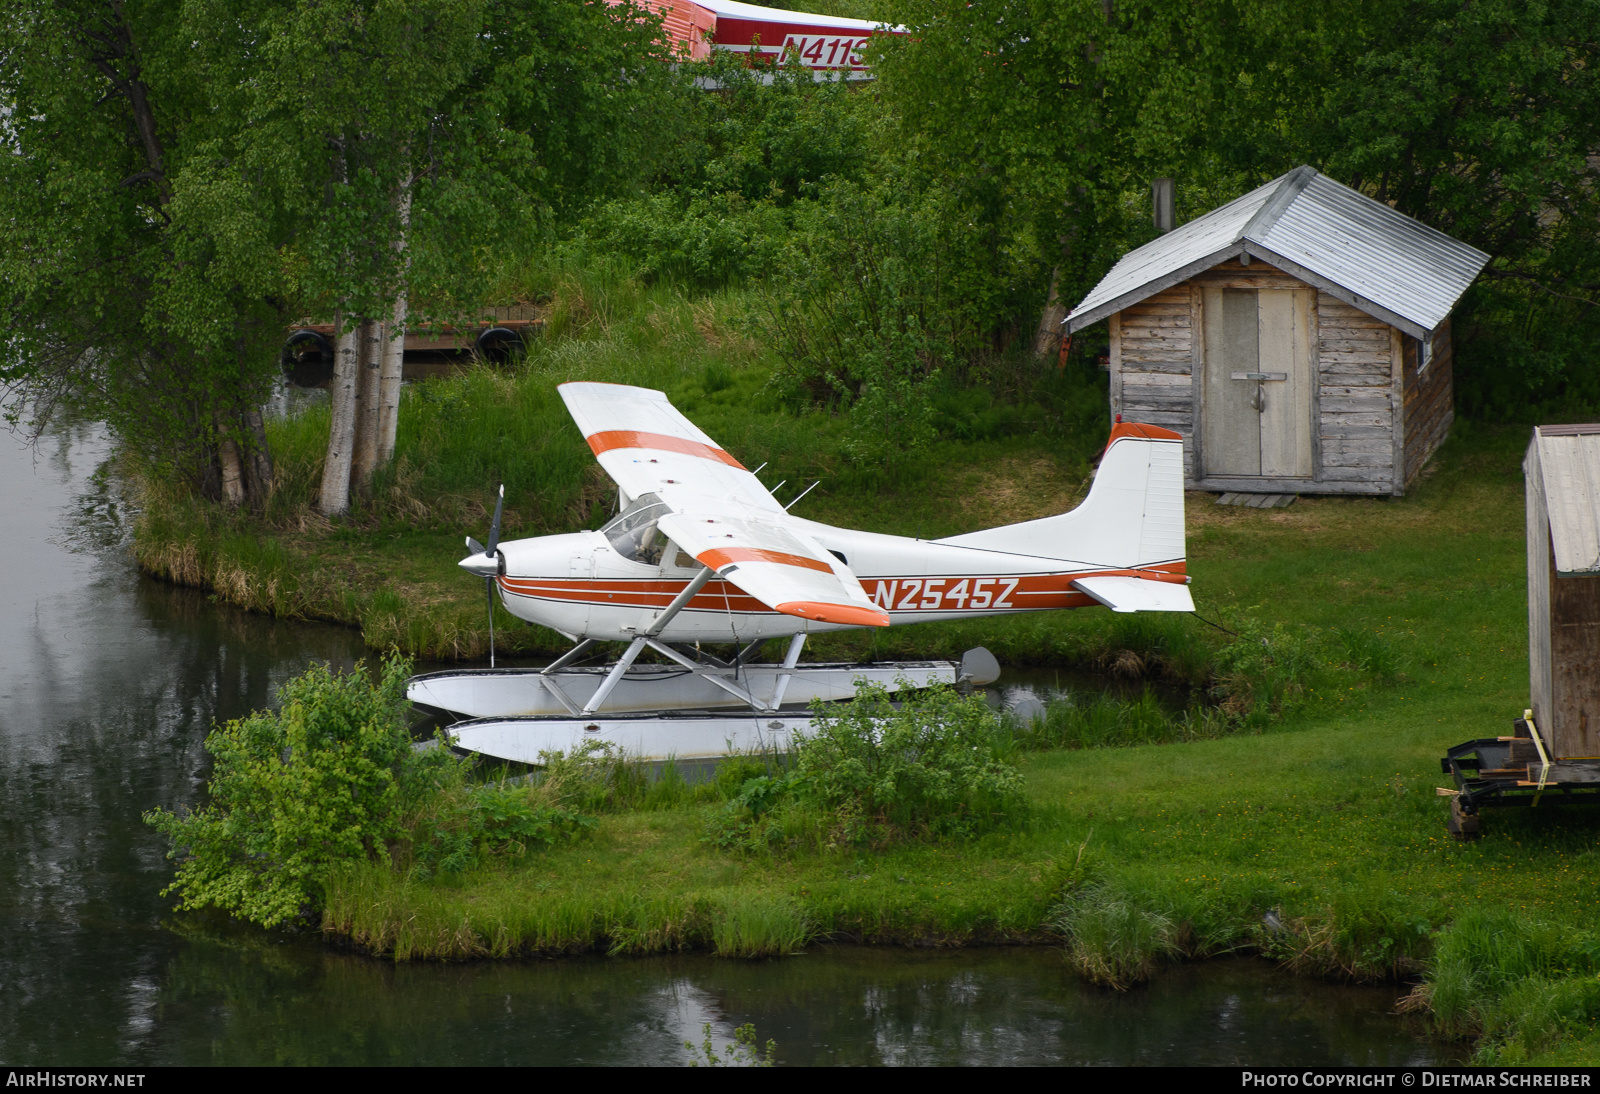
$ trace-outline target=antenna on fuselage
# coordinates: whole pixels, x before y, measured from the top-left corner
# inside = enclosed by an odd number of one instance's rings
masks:
[[[804,491],[784,507],[786,511],[790,509],[806,496],[813,489],[820,484],[820,480],[817,480]]]

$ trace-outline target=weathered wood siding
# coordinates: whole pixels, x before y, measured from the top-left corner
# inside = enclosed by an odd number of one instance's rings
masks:
[[[1111,317],[1111,351],[1112,413],[1121,413],[1126,420],[1158,425],[1175,430],[1185,437],[1186,476],[1194,477],[1192,443],[1195,404],[1192,378],[1198,311],[1195,290],[1187,283],[1157,294]]]
[[[1453,419],[1453,341],[1450,322],[1448,318],[1434,333],[1432,357],[1419,373],[1420,344],[1416,339],[1405,338],[1403,393],[1404,428],[1404,484],[1409,488],[1431,456],[1445,440]]]
[[[1324,484],[1340,484],[1349,492],[1392,493],[1395,483],[1396,422],[1394,412],[1394,330],[1387,324],[1319,290],[1318,296],[1319,430],[1321,461],[1317,476]]]
[[[1383,322],[1319,290],[1316,297],[1314,351],[1316,374],[1312,481],[1303,487],[1314,493],[1402,494],[1446,437],[1453,418],[1453,341],[1448,321],[1436,332],[1432,359],[1418,372],[1419,343]],[[1200,391],[1196,379],[1204,369],[1204,289],[1305,289],[1305,283],[1257,259],[1246,267],[1235,258],[1111,316],[1111,411],[1131,420],[1166,426],[1185,436],[1185,474],[1192,485],[1204,477],[1196,449]],[[1285,479],[1282,489],[1301,488]]]

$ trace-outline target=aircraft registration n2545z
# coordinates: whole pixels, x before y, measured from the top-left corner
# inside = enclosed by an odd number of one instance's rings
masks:
[[[482,578],[511,615],[570,636],[576,647],[548,667],[430,673],[413,678],[408,694],[416,705],[465,720],[450,729],[458,747],[531,763],[538,753],[600,735],[638,757],[719,755],[731,748],[773,747],[810,717],[782,707],[851,697],[861,679],[893,689],[950,682],[990,683],[999,671],[988,651],[972,650],[963,661],[860,665],[801,664],[798,659],[808,633],[1101,605],[1116,611],[1193,611],[1186,573],[1181,435],[1149,424],[1117,423],[1083,503],[1061,515],[930,541],[825,525],[792,515],[748,469],[674,408],[659,390],[583,381],[558,390],[599,463],[619,488],[619,513],[600,530],[499,542],[501,504],[497,504],[487,546],[470,539],[461,567]],[[601,642],[627,642],[623,655],[609,667],[576,664]],[[768,639],[789,639],[780,664],[753,661]],[[710,656],[701,647],[722,644],[739,649],[729,661]],[[667,664],[634,665],[646,648],[657,652]]]

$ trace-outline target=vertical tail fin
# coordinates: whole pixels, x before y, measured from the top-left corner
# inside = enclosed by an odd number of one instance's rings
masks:
[[[1179,433],[1149,425],[1121,423],[1114,428],[1088,495],[1077,508],[1057,516],[989,529],[938,541],[945,544],[1092,564],[1109,568],[1128,568],[1184,561],[1185,553],[1183,443]]]

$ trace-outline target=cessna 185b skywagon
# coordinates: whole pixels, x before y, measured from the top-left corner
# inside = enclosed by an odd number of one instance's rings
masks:
[[[1114,428],[1086,500],[1066,514],[930,541],[828,526],[791,515],[754,474],[676,410],[659,390],[586,382],[563,384],[559,392],[599,462],[619,488],[620,512],[603,529],[499,543],[499,503],[486,546],[470,539],[462,568],[483,577],[511,615],[564,633],[578,645],[547,668],[470,670],[424,674],[413,678],[407,694],[418,706],[465,719],[449,729],[458,748],[533,763],[541,753],[597,738],[613,741],[634,757],[693,757],[785,746],[790,732],[809,722],[809,701],[850,698],[861,679],[890,688],[995,680],[999,668],[986,650],[972,650],[963,661],[857,665],[798,663],[808,633],[1101,605],[1116,611],[1194,611],[1185,576],[1183,453],[1180,435],[1154,426],[1120,423]],[[622,658],[608,667],[574,666],[597,642],[627,642]],[[756,664],[752,659],[767,639],[790,639],[781,664]],[[727,662],[700,651],[704,644],[732,644],[741,651]],[[648,647],[669,664],[634,665]]]

